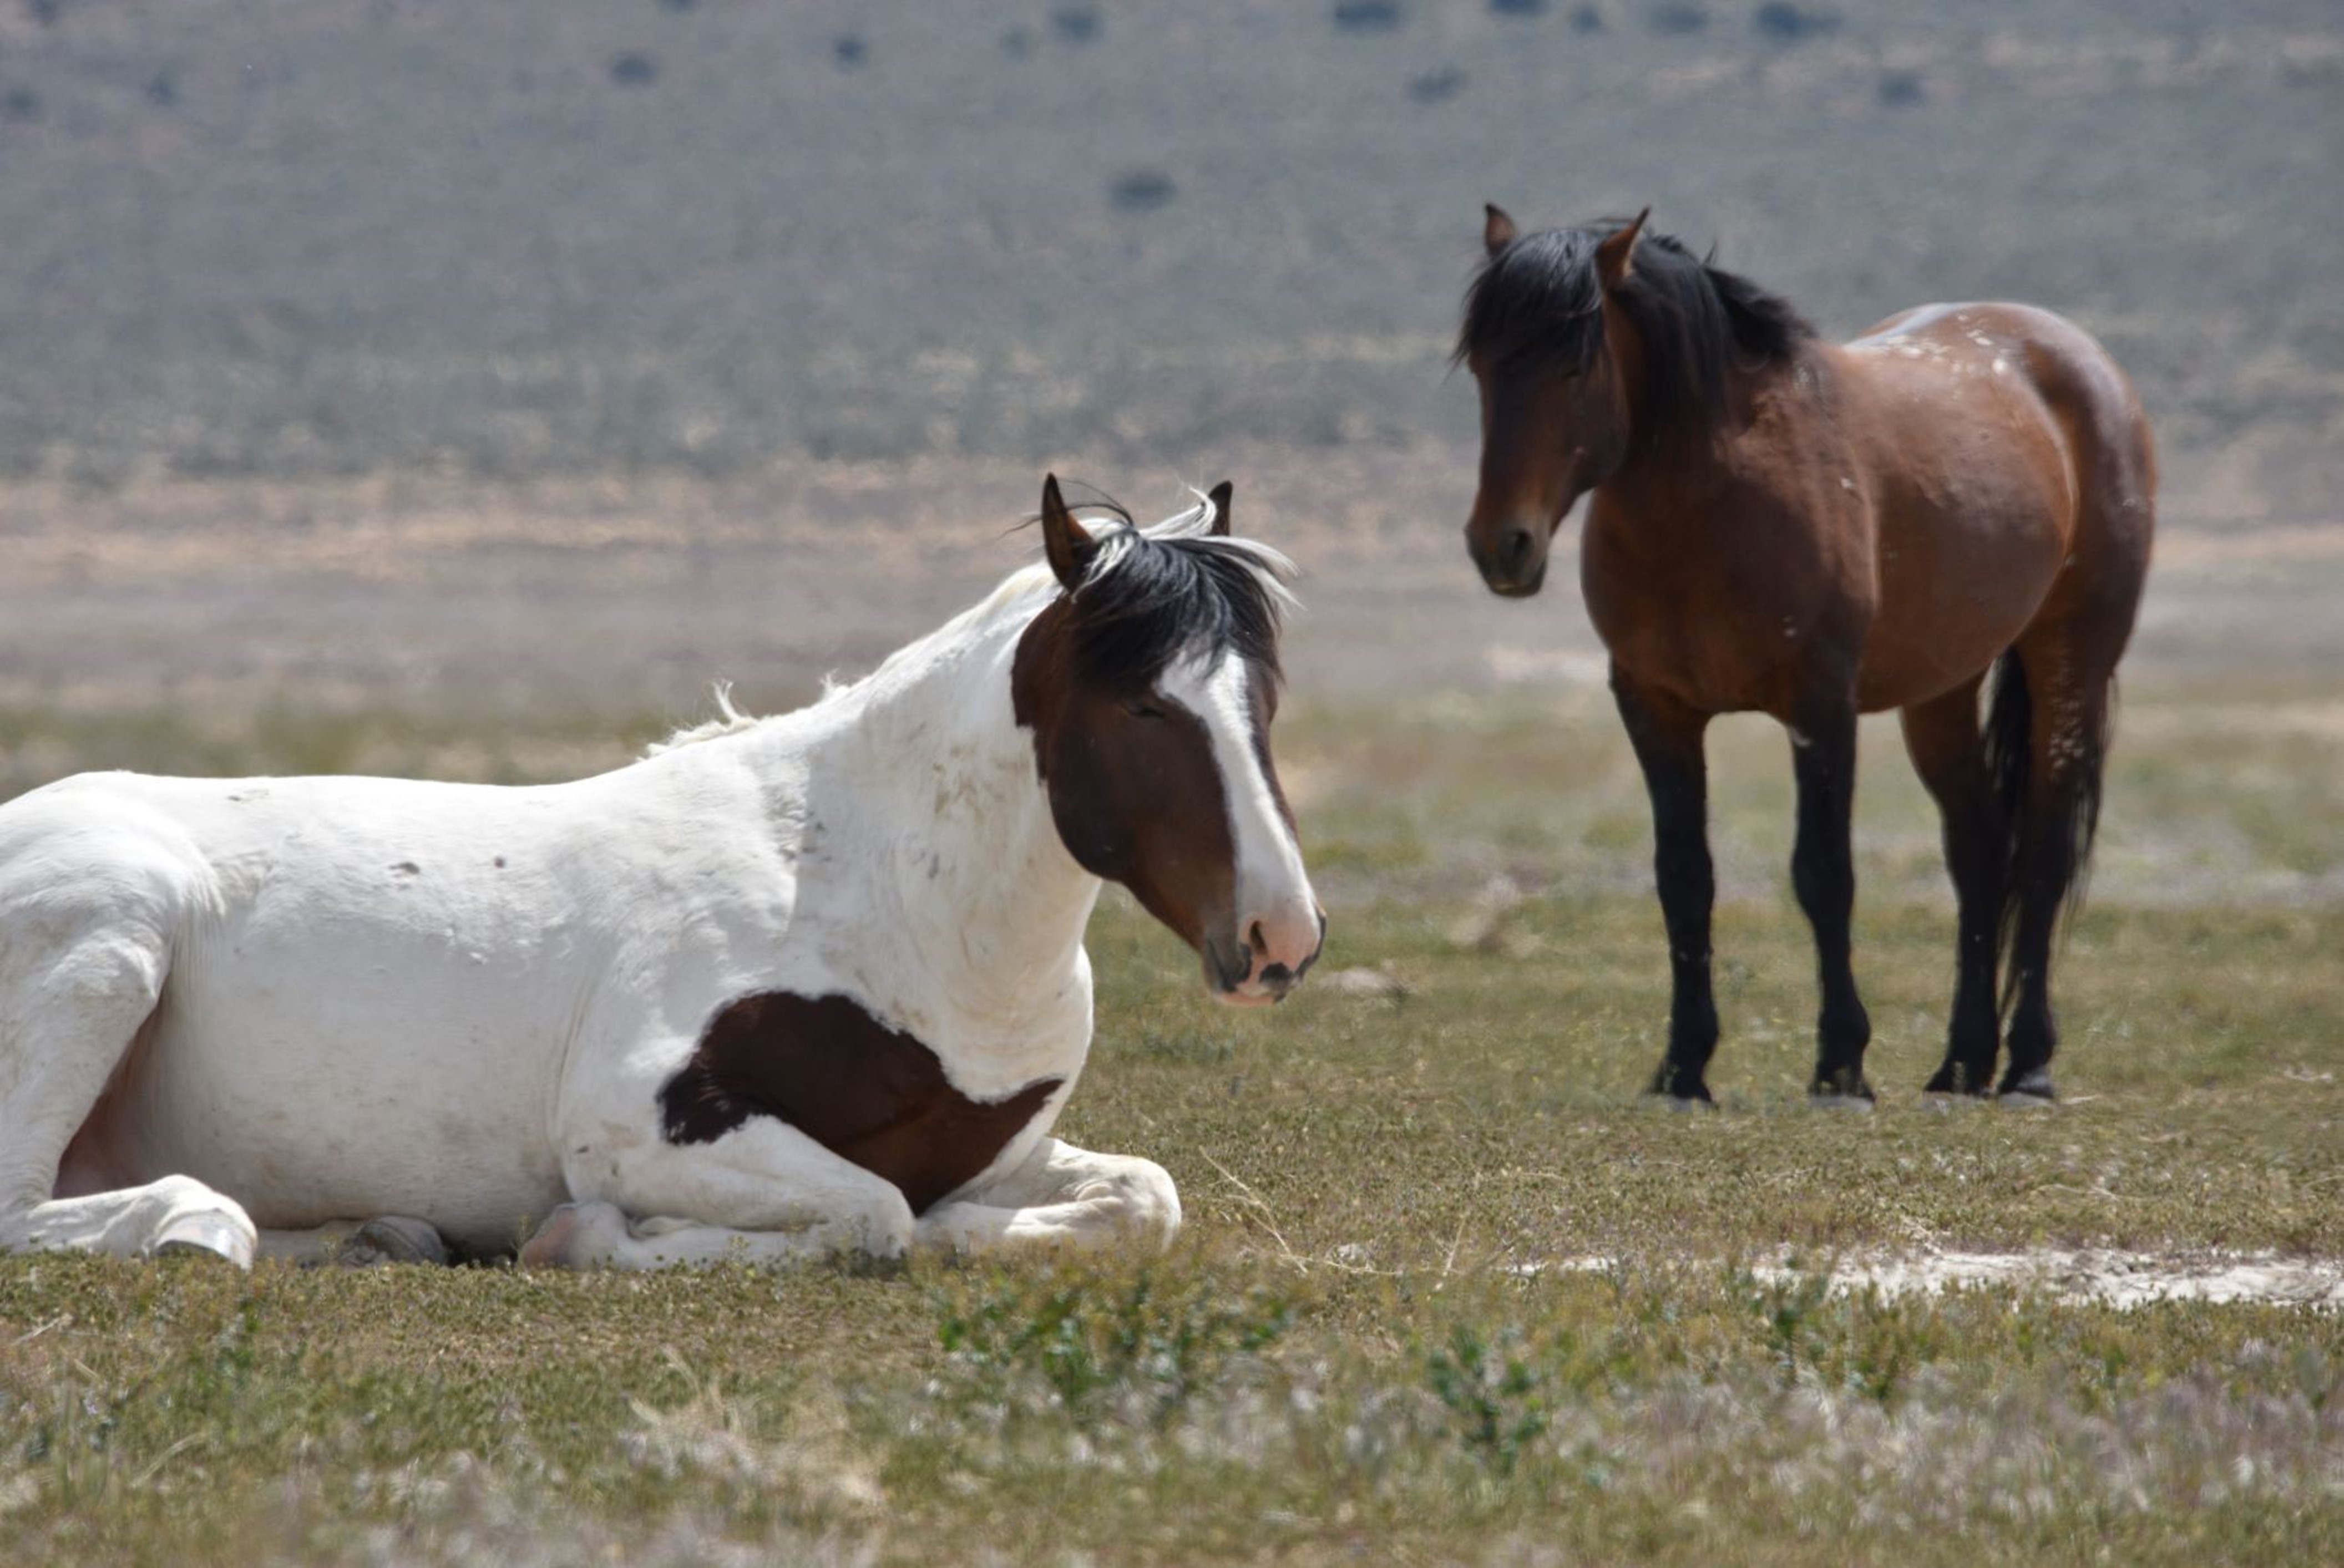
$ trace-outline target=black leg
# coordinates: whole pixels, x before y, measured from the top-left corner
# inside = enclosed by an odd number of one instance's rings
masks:
[[[2050,996],[2050,972],[2056,928],[2076,870],[2076,836],[2075,816],[2053,779],[2029,803],[2024,842],[2010,979],[2016,997],[2008,1031],[2009,1059],[1998,1092],[2048,1100],[2055,1096],[2049,1068],[2059,1038]]]
[[[2007,834],[1986,767],[1978,711],[1979,681],[1975,680],[1942,697],[1904,710],[1902,717],[1907,748],[1917,772],[1942,812],[1944,849],[1958,904],[1956,976],[1945,1060],[1926,1085],[1928,1092],[1984,1095],[1991,1089],[2000,1034],[1995,987],[1999,967]]]
[[[1711,927],[1715,881],[1706,836],[1706,784],[1703,738],[1709,717],[1638,691],[1614,668],[1613,690],[1646,782],[1654,819],[1656,879],[1670,945],[1672,990],[1667,1051],[1652,1083],[1652,1091],[1689,1102],[1712,1101],[1703,1075],[1720,1034],[1712,986]]]
[[[1854,890],[1851,835],[1856,751],[1857,710],[1852,690],[1801,706],[1793,736],[1798,800],[1798,824],[1793,867],[1793,888],[1815,934],[1822,1005],[1818,1021],[1818,1056],[1811,1093],[1871,1100],[1872,1091],[1863,1074],[1863,1056],[1872,1030],[1852,975],[1851,927]]]
[[[2009,1057],[1998,1092],[2048,1100],[2055,1096],[2049,1067],[2059,1040],[2049,992],[2056,929],[2075,888],[2097,814],[2108,699],[2108,677],[2090,674],[2069,649],[2055,645],[2029,647],[2024,662],[2033,693],[2027,791],[2017,869],[2016,929],[2012,945],[2010,983],[2016,998],[2008,1030]]]

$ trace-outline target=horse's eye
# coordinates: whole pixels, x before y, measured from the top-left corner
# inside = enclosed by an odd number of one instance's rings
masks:
[[[1127,701],[1123,705],[1126,712],[1133,718],[1144,719],[1162,719],[1166,715],[1161,708],[1151,702],[1140,699]]]

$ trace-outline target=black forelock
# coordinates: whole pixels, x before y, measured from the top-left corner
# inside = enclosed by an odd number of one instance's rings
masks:
[[[1086,676],[1116,689],[1144,690],[1176,659],[1195,651],[1212,658],[1234,651],[1274,682],[1281,677],[1278,648],[1282,619],[1278,593],[1264,577],[1268,569],[1244,543],[1217,536],[1153,537],[1124,522],[1116,531],[1119,542],[1105,551],[1076,589],[1066,597],[1076,657]]]
[[[1647,231],[1637,243],[1632,267],[1616,299],[1645,346],[1645,385],[1639,417],[1643,439],[1653,445],[1713,431],[1724,412],[1726,372],[1731,367],[1781,363],[1814,331],[1790,304],[1739,276],[1713,266],[1672,236]],[[1526,234],[1487,260],[1468,286],[1456,356],[1495,364],[1523,357],[1548,372],[1573,375],[1591,367],[1602,344],[1602,289],[1597,264],[1598,246],[1629,220],[1604,220],[1594,225]]]

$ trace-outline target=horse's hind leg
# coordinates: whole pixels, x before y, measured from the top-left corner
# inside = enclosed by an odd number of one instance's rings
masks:
[[[2014,885],[2007,891],[2015,915],[2008,980],[2016,998],[2008,1031],[2009,1060],[1998,1090],[2002,1095],[2049,1101],[2054,1093],[2049,1067],[2059,1039],[2050,993],[2054,936],[2061,915],[2077,890],[2098,814],[2115,658],[2083,646],[2063,628],[2028,637],[2006,661],[1990,726],[1998,732],[2004,787],[2019,799]]]
[[[390,1263],[446,1264],[451,1261],[450,1250],[437,1229],[425,1221],[403,1216],[383,1216],[364,1222],[343,1221],[304,1231],[263,1230],[258,1234],[260,1256],[305,1266],[335,1263],[352,1268]]]
[[[168,960],[167,940],[150,929],[127,922],[78,932],[45,951],[22,938],[0,961],[0,1249],[77,1249],[130,1256],[175,1251],[208,1252],[248,1267],[255,1253],[256,1230],[239,1205],[189,1177],[171,1176],[136,1187],[55,1197],[66,1151],[95,1110],[120,1063],[159,1002]]]
[[[1902,711],[1904,739],[1915,769],[1941,811],[1945,851],[1958,905],[1957,970],[1945,1059],[1927,1085],[1927,1092],[1984,1095],[1991,1087],[2001,1030],[1995,985],[1999,964],[2008,841],[2001,810],[1995,795],[1977,711],[1982,675],[1943,695]]]

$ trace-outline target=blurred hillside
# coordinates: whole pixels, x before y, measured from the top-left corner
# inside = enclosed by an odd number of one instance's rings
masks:
[[[730,474],[791,458],[975,455],[1204,473],[1220,443],[1403,447],[1470,437],[1472,399],[1442,364],[1485,197],[1546,222],[1655,203],[1658,222],[1787,293],[1835,334],[1928,297],[2026,297],[2070,313],[2107,337],[2139,379],[2163,430],[2178,509],[2206,521],[2331,516],[2344,452],[2344,17],[2332,0],[1410,0],[764,4],[749,0],[0,0],[0,472],[106,485],[146,474],[291,477],[420,469],[511,478],[676,468]]]

